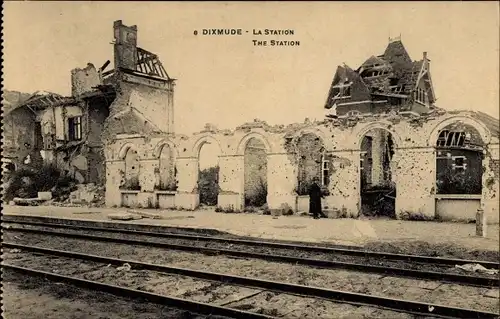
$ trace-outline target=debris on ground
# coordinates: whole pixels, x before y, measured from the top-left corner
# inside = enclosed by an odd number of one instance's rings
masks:
[[[104,186],[96,185],[93,183],[86,184],[81,184],[77,185],[77,189],[71,192],[68,199],[65,201],[72,204],[93,206],[98,207],[103,206],[105,201],[105,190]]]
[[[37,198],[17,198],[17,197],[13,199],[15,205],[24,206],[37,206],[46,201],[46,200],[41,199]]]
[[[117,267],[117,270],[122,271],[122,270],[126,271],[130,271],[131,269],[131,268],[130,264],[126,263],[124,263],[123,266]]]
[[[128,213],[122,213],[118,212],[120,213],[112,213],[107,215],[108,218],[112,220],[133,220],[142,219],[142,216]]]
[[[457,265],[454,267],[470,272],[477,272],[484,273],[492,275],[498,274],[498,269],[489,269],[479,264],[466,264],[464,265]]]
[[[127,212],[133,214],[138,215],[144,218],[158,219],[162,219],[162,216],[159,214],[150,213],[141,211],[133,210],[127,210]]]

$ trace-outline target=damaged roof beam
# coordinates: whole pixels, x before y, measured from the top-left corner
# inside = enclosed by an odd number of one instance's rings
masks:
[[[156,60],[158,58],[155,56],[144,56],[144,55],[141,57],[139,52],[139,58],[137,62],[138,64],[143,63],[145,63]]]
[[[166,71],[162,65],[160,63],[160,70],[163,75],[163,77],[169,78],[168,73],[167,75]]]

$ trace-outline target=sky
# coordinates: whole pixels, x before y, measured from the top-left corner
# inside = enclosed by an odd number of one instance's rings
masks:
[[[89,61],[98,68],[108,59],[113,60],[113,21],[122,20],[125,25],[138,25],[138,46],[157,54],[170,76],[177,79],[175,95],[175,132],[186,134],[202,130],[205,123],[212,123],[221,129],[232,128],[257,118],[267,121],[270,125],[302,122],[305,118],[322,119],[324,115],[323,106],[337,66],[345,63],[355,69],[371,55],[383,54],[389,37],[400,36],[413,61],[421,59],[424,51],[428,52],[438,106],[447,109],[465,109],[480,110],[499,118],[499,3],[493,2],[196,2],[8,2],[4,3],[4,88],[31,93],[40,89],[70,96],[70,70],[77,67],[85,67]],[[294,36],[266,37],[270,39],[300,40],[300,46],[288,47],[254,46],[252,40],[266,38],[252,35],[253,29],[294,29]],[[243,28],[244,36],[202,36],[193,32],[205,28]]]

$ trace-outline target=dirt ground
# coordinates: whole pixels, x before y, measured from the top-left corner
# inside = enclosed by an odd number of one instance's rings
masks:
[[[25,277],[7,270],[3,275],[2,289],[3,305],[3,313],[2,318],[9,319],[36,319],[40,318],[55,319],[85,319],[89,318],[100,319],[143,319],[162,318],[183,319],[187,318],[200,319],[205,317],[146,302],[135,300],[133,301],[108,294],[94,291],[89,291],[64,284],[54,283],[43,279],[32,277]]]
[[[275,219],[271,216],[252,214],[231,214],[219,213],[209,210],[195,211],[149,210],[141,210],[141,212],[158,215],[160,219],[146,219],[121,222],[122,226],[145,226],[150,227],[159,226],[169,228],[180,227],[198,229],[208,232],[225,232],[233,235],[272,240],[286,240],[339,245],[363,246],[372,243],[383,243],[387,245],[398,245],[403,242],[422,242],[429,243],[430,247],[450,244],[465,248],[470,251],[481,250],[498,251],[500,243],[499,230],[499,224],[488,225],[486,238],[475,236],[475,224],[443,222],[431,222],[373,219],[352,219],[348,218],[315,220],[310,218],[298,216],[281,216]],[[110,223],[108,214],[127,213],[128,209],[120,208],[59,207],[49,206],[26,207],[5,205],[3,214],[16,214],[28,216],[40,216],[84,221],[105,222]]]
[[[33,244],[44,247],[90,253],[96,252],[100,255],[124,259],[163,264],[179,267],[208,271],[287,282],[375,295],[419,301],[434,304],[442,304],[455,307],[470,308],[478,310],[499,313],[498,289],[490,289],[456,285],[444,284],[437,282],[390,277],[349,271],[318,269],[297,265],[284,264],[259,260],[238,259],[222,256],[209,256],[201,254],[180,252],[153,248],[141,247],[119,244],[92,242],[80,240],[28,235],[22,235],[16,239],[18,243]],[[57,267],[65,267],[63,263]],[[187,287],[193,283],[186,283]]]

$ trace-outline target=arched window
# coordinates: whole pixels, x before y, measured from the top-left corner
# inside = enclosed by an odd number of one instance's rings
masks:
[[[436,142],[436,184],[437,194],[452,194],[457,195],[464,194],[468,195],[481,194],[482,190],[482,141],[479,134],[476,129],[469,125],[455,123],[444,128],[440,132]]]
[[[137,151],[133,148],[129,148],[126,153],[125,158],[125,183],[124,188],[131,190],[140,190],[139,177],[140,168],[139,157]]]

